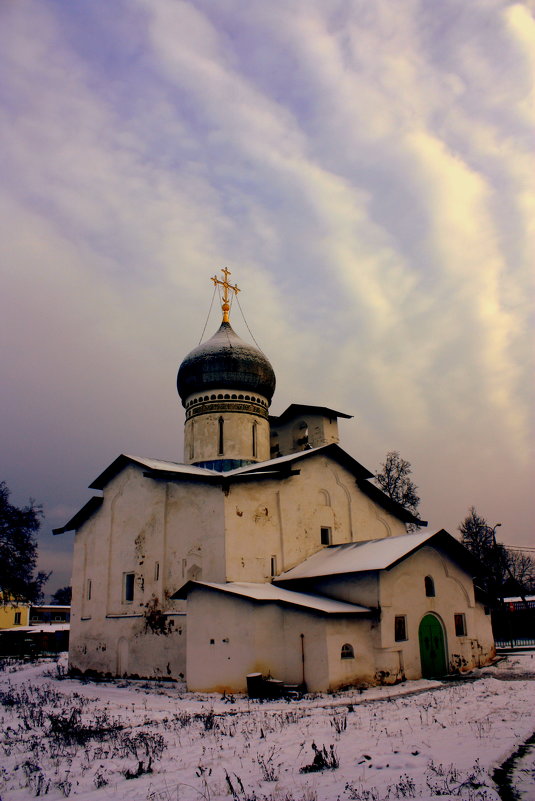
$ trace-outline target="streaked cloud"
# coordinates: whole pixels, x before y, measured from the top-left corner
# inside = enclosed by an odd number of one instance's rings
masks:
[[[225,264],[243,289],[240,299],[253,333],[274,364],[278,381],[275,412],[291,401],[317,402],[355,413],[359,422],[343,425],[345,445],[370,468],[377,467],[387,449],[397,448],[412,462],[428,516],[452,530],[473,502],[481,513],[502,520],[504,538],[526,542],[531,518],[525,501],[530,480],[534,181],[533,161],[535,25],[530,4],[477,0],[471,3],[319,2],[224,3],[146,0],[68,4],[54,0],[3,6],[0,55],[3,145],[0,228],[5,269],[2,298],[3,373],[8,391],[3,402],[5,478],[19,494],[41,497],[50,508],[84,502],[84,486],[119,450],[180,459],[182,417],[173,388],[175,367],[201,336],[211,297],[210,275]],[[243,337],[250,336],[235,308],[232,320]],[[217,326],[217,315],[209,322],[206,336]]]

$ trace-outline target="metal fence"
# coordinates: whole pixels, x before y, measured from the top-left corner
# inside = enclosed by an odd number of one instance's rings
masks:
[[[535,637],[530,638],[523,638],[501,639],[496,639],[495,644],[497,648],[525,647],[535,646]]]

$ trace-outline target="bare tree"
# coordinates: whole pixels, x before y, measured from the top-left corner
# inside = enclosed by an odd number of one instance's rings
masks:
[[[483,564],[494,562],[494,534],[493,529],[484,518],[479,515],[472,505],[467,516],[458,528],[461,535],[462,542],[475,557]]]
[[[509,575],[506,581],[506,586],[507,594],[533,594],[535,591],[535,562],[532,557],[520,551],[515,551],[506,548],[508,563],[508,571]]]
[[[420,502],[420,498],[417,493],[418,488],[410,478],[412,471],[410,462],[401,458],[399,452],[390,450],[387,454],[384,462],[376,473],[375,480],[388,497],[395,501],[416,516]],[[409,523],[406,528],[411,532],[418,529],[417,524]]]
[[[535,563],[531,557],[525,554],[511,550],[496,540],[496,526],[490,526],[486,520],[477,513],[475,507],[471,507],[468,515],[460,525],[458,529],[461,534],[462,542],[481,564],[484,575],[482,583],[492,600],[498,601],[507,595],[519,595],[523,597],[535,588]]]

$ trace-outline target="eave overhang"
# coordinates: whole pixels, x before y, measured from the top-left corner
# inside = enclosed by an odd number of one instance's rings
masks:
[[[79,529],[81,525],[87,521],[101,506],[103,502],[103,497],[99,496],[94,496],[63,526],[52,530],[52,534],[56,535]]]
[[[337,411],[328,407],[304,404],[291,404],[278,416],[270,415],[269,418],[270,425],[283,425],[288,421],[307,414],[314,414],[331,418],[341,418],[350,419],[354,416],[341,412]]]

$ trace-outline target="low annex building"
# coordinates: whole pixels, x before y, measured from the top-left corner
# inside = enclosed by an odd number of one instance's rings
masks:
[[[90,488],[99,491],[58,533],[75,529],[70,649],[70,666],[82,672],[185,679],[190,690],[244,692],[247,674],[259,672],[318,692],[363,682],[371,683],[434,676],[487,663],[495,654],[490,619],[475,591],[473,579],[479,568],[467,550],[445,531],[407,534],[407,524],[427,526],[369,482],[373,475],[338,445],[338,418],[350,416],[325,407],[293,404],[277,418],[268,414],[276,383],[273,369],[262,351],[238,338],[229,323],[229,293],[239,291],[225,278],[212,280],[223,288],[223,322],[214,336],[187,355],[179,368],[177,386],[186,413],[183,463],[121,455],[93,481]]]

